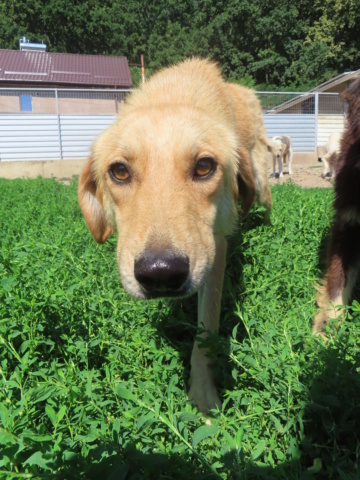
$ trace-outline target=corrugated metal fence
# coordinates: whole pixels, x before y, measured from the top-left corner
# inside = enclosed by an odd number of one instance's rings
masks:
[[[91,144],[98,134],[113,122],[128,91],[110,90],[102,90],[10,89],[0,89],[0,161],[31,160],[83,159],[89,155]],[[291,136],[294,152],[315,152],[317,146],[325,144],[331,132],[342,130],[344,119],[344,107],[338,94],[280,93],[258,92],[258,96],[262,105],[265,128],[269,137],[285,134]]]
[[[103,130],[114,122],[115,115],[58,115],[44,115],[40,114],[32,115],[0,115],[0,161],[29,160],[81,159],[88,156],[92,142]]]
[[[316,147],[316,120],[315,115],[311,115],[307,114],[301,115],[284,114],[280,115],[269,114],[263,116],[264,120],[264,124],[268,137],[271,138],[278,135],[288,135],[291,139],[294,152],[314,152]]]
[[[66,159],[85,158],[88,156],[90,147],[95,138],[104,130],[113,123],[115,119],[115,115],[88,115],[84,116],[74,115],[61,115],[60,118],[61,143],[62,147],[61,158]]]
[[[86,158],[89,154],[91,145],[95,138],[107,127],[112,124],[129,90],[111,89],[107,90],[91,89],[82,90],[76,89],[10,89],[0,88],[0,161],[78,159]]]

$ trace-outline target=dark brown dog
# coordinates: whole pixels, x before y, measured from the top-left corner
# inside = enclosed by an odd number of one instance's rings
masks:
[[[319,290],[320,294],[318,300],[320,311],[314,321],[314,332],[320,332],[327,323],[329,318],[337,318],[341,312],[341,308],[336,308],[348,304],[360,269],[360,79],[358,79],[344,92],[344,98],[348,104],[347,122],[345,131],[341,140],[341,147],[337,162],[335,185],[335,199],[334,204],[335,218],[331,233],[328,255],[329,264],[324,284]]]

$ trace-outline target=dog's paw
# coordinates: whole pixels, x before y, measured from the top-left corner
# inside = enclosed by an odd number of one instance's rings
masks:
[[[197,407],[199,411],[205,414],[209,412],[212,409],[218,408],[221,409],[222,402],[221,401],[216,388],[214,384],[211,372],[207,371],[204,375],[201,376],[197,375],[195,379],[193,374],[190,377],[190,389],[188,395],[189,401]]]
[[[279,178],[282,178],[283,177],[283,173],[280,173],[279,176]]]

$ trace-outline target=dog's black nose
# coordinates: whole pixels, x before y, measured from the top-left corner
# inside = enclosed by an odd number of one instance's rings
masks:
[[[134,272],[136,279],[151,297],[168,296],[176,296],[186,280],[189,274],[189,261],[188,257],[180,256],[169,250],[159,252],[147,252],[135,261]]]

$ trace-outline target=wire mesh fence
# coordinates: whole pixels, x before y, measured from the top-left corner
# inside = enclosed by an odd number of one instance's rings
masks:
[[[0,113],[28,113],[51,114],[117,114],[130,90],[70,89],[26,89],[0,88]],[[341,95],[337,93],[307,92],[257,92],[264,114],[320,114],[333,115],[343,114],[345,109]]]
[[[257,92],[258,97],[264,114],[295,114],[299,115],[303,114],[326,115],[335,115],[344,114],[345,108],[341,95],[337,93],[309,92],[304,93],[284,92]]]
[[[68,89],[24,89],[0,88],[0,114],[32,113],[33,114],[102,114],[117,114],[130,90],[126,90]]]

